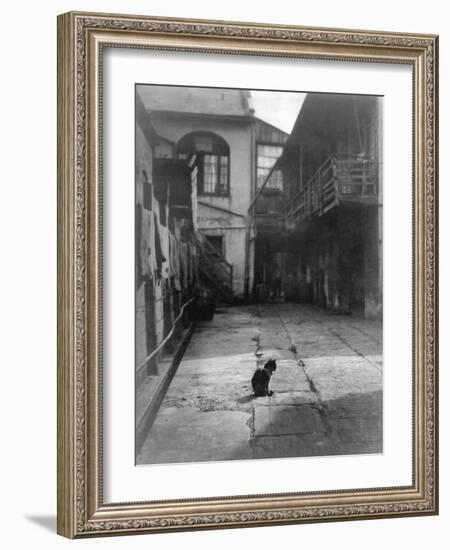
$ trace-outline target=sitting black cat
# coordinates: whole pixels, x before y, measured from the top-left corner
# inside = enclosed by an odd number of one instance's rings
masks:
[[[257,368],[253,376],[251,381],[254,393],[256,397],[265,396],[269,396],[273,395],[273,391],[269,391],[269,384],[272,374],[277,368],[275,360],[271,359],[265,364],[263,369]]]

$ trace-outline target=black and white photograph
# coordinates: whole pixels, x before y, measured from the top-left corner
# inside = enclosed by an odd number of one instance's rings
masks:
[[[135,236],[136,464],[156,464],[383,453],[382,273],[382,96],[137,84],[135,89],[136,229]]]
[[[21,0],[3,4],[2,169],[2,365],[2,547],[6,549],[65,550],[77,539],[83,550],[143,549],[172,550],[262,550],[329,547],[335,550],[378,550],[402,545],[408,550],[439,550],[450,535],[450,478],[445,465],[450,461],[450,339],[444,336],[450,328],[450,224],[450,164],[440,152],[450,150],[450,79],[441,62],[450,58],[449,14],[445,2],[378,2],[369,10],[356,0],[311,2],[248,2],[101,0]]]

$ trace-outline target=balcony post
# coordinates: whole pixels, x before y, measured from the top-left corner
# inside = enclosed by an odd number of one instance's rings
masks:
[[[339,191],[338,179],[337,168],[337,160],[336,156],[333,156],[331,160],[332,164],[332,171],[333,183],[335,194],[335,204],[338,205],[339,203],[340,198]]]

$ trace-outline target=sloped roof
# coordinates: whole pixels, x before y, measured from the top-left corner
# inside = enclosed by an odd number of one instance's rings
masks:
[[[251,105],[251,99],[249,90],[196,87],[149,85],[141,85],[137,87],[137,91],[146,109],[156,111],[169,111],[189,113],[219,115],[252,116],[254,112]]]
[[[318,144],[329,141],[345,128],[356,129],[358,112],[363,113],[377,101],[377,96],[373,96],[354,94],[342,94],[308,93],[305,99],[287,144],[302,144],[306,143],[312,146]]]
[[[283,144],[288,140],[289,134],[278,128],[272,124],[267,122],[259,117],[255,117],[256,133],[256,141],[264,141],[268,143],[276,143]]]

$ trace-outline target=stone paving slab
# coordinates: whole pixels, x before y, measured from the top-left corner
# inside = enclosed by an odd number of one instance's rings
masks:
[[[380,427],[376,421],[371,421],[367,419],[353,419],[350,422],[347,418],[344,422],[337,420],[330,419],[330,424],[334,432],[342,443],[362,443],[378,441],[380,436]]]
[[[290,359],[291,360],[277,360],[277,369],[273,374],[270,383],[270,390],[276,393],[278,392],[295,391],[301,391],[310,392],[310,389],[308,381],[303,371],[294,360]]]
[[[329,415],[336,419],[351,418],[356,416],[367,417],[374,417],[379,418],[381,423],[382,418],[383,400],[382,392],[379,389],[372,392],[365,392],[354,394],[349,394],[339,399],[327,402],[326,405],[326,410]]]
[[[382,384],[383,380],[382,373],[377,365],[359,356],[347,356],[345,357],[333,357],[311,358],[304,360],[305,371],[307,375],[313,382],[315,387],[320,395],[320,398],[325,402],[336,399],[349,394],[382,390]]]
[[[283,405],[296,405],[315,404],[317,401],[309,389],[307,390],[283,391],[279,392],[275,390],[273,396],[259,397],[253,401],[254,406],[258,407],[262,405],[268,405],[272,406]]]
[[[289,404],[281,405],[276,405],[272,403],[268,405],[255,405],[254,416],[254,428],[256,437],[263,436],[275,435],[323,433],[326,429],[322,421],[318,410],[309,405],[293,405]]]
[[[336,454],[343,455],[351,455],[358,454],[362,455],[371,454],[379,454],[383,453],[383,442],[380,440],[376,441],[358,442],[353,441],[349,443],[345,443],[341,442],[337,448]]]
[[[269,436],[257,437],[252,444],[254,458],[262,459],[265,458],[275,458],[280,457],[280,449],[283,449],[283,458],[335,455],[337,451],[331,440],[323,433],[317,434],[290,435],[278,436]]]
[[[250,443],[250,430],[247,423],[248,419],[248,414],[237,411],[215,411],[199,413],[197,409],[170,407],[160,411],[151,431],[140,452],[137,461],[139,463],[167,463],[214,461],[251,458],[252,454]]]

